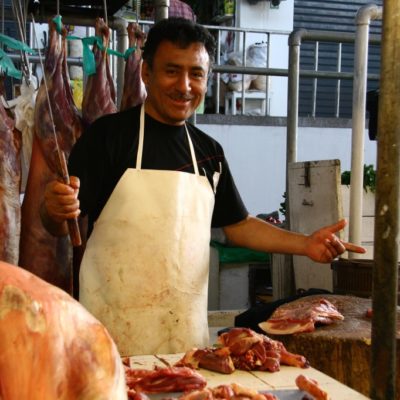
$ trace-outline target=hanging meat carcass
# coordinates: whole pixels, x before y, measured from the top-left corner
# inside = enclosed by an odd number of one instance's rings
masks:
[[[21,133],[14,129],[14,121],[7,113],[0,101],[0,199],[0,260],[16,264],[18,260],[19,248],[21,215],[20,198],[21,171],[20,156],[20,151],[22,144]]]
[[[57,238],[48,233],[42,224],[40,217],[40,209],[44,196],[45,187],[48,182],[59,177],[59,164],[56,149],[56,142],[53,129],[44,81],[43,79],[36,99],[35,114],[35,134],[33,142],[31,161],[27,185],[22,208],[20,252],[19,265],[34,273],[43,279],[71,293],[72,289],[72,248],[68,237]],[[60,42],[55,23],[49,22],[49,46],[44,64],[45,74],[58,145],[67,158],[73,145],[82,132],[82,123],[73,100],[72,92],[69,81],[66,59],[66,30],[63,29]]]
[[[91,400],[122,400],[127,398],[124,368],[115,344],[105,328],[75,300],[61,290],[49,284],[23,269],[0,261],[0,399],[5,400],[29,399],[34,400],[68,400],[72,399]]]
[[[93,47],[96,65],[96,73],[89,76],[86,83],[83,96],[82,109],[82,115],[85,123],[89,124],[101,116],[107,114],[113,113],[117,111],[116,102],[116,96],[114,84],[111,75],[108,56],[106,50],[108,48],[110,39],[110,30],[102,18],[96,18],[95,30],[96,36],[102,37],[103,50],[99,48],[96,44]]]
[[[136,49],[131,52],[126,62],[125,67],[123,92],[122,95],[120,109],[123,110],[143,103],[146,97],[146,89],[141,77],[141,69],[142,49],[145,38],[145,34],[141,30],[138,24],[130,21],[127,28],[129,41],[129,49]]]

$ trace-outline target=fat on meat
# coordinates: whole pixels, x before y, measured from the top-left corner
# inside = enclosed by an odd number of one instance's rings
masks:
[[[124,369],[116,346],[105,327],[74,299],[65,292],[17,266],[0,261],[0,399],[5,400],[27,399],[32,400],[69,400],[73,399],[88,400],[127,400],[127,392]]]
[[[318,296],[314,297],[308,296],[289,303],[284,304],[277,308],[268,320],[259,324],[259,326],[265,333],[280,335],[314,331],[316,325],[328,325],[343,320],[344,317],[333,304],[326,299]]]
[[[130,21],[127,28],[129,41],[129,47],[136,49],[129,56],[125,63],[124,82],[123,91],[121,100],[120,111],[143,103],[147,95],[145,87],[141,77],[142,49],[146,35],[141,30],[138,24]]]
[[[48,233],[42,224],[40,217],[40,207],[43,201],[46,183],[59,177],[59,163],[56,151],[56,141],[54,136],[44,81],[42,80],[36,99],[34,118],[34,124],[35,134],[33,139],[31,160],[26,190],[22,206],[21,227],[20,254],[18,265],[26,269],[52,284],[72,294],[72,247],[68,237],[57,238]],[[45,74],[58,144],[67,159],[74,144],[82,132],[82,122],[74,102],[70,85],[66,60],[66,32],[64,28],[60,39],[54,23],[49,22],[49,44],[44,64]]]
[[[93,49],[96,65],[96,73],[88,76],[83,95],[82,106],[82,115],[85,123],[89,124],[103,115],[117,112],[115,88],[109,66],[109,58],[106,49],[108,48],[110,39],[110,30],[102,18],[96,18],[95,29],[96,36],[102,37],[103,51],[95,44]]]
[[[14,120],[9,116],[0,102],[0,199],[0,260],[11,263],[17,263],[19,254],[20,229],[21,219],[20,192],[21,174],[20,153],[22,141],[20,132],[14,129]]]

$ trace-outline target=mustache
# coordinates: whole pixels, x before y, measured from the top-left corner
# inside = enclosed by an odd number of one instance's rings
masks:
[[[177,93],[170,94],[172,95],[170,96],[175,100],[185,101],[189,101],[193,100],[194,96],[187,94]]]

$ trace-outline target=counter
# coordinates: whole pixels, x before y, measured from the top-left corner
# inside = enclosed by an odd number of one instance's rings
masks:
[[[317,380],[322,388],[328,392],[331,400],[364,400],[368,398],[361,394],[337,381],[325,374],[313,368],[302,369],[293,367],[282,366],[280,371],[272,373],[268,372],[254,371],[250,372],[237,370],[232,374],[227,375],[201,369],[199,371],[207,381],[209,387],[213,387],[223,384],[237,383],[252,389],[262,391],[287,390],[287,391],[297,389],[295,383],[295,378],[300,374]],[[151,355],[134,356],[130,358],[131,368],[143,369],[152,369],[156,366],[165,367],[168,363],[172,365],[181,358],[184,354],[171,354],[169,355],[159,355],[155,356]]]

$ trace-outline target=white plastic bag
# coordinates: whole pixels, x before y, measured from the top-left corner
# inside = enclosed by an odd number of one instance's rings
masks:
[[[261,42],[262,43],[257,43],[250,45],[247,51],[247,59],[250,64],[256,67],[261,68],[267,68],[267,43]],[[266,75],[255,75],[253,80],[251,82],[251,89],[259,90],[264,91],[266,90]]]

